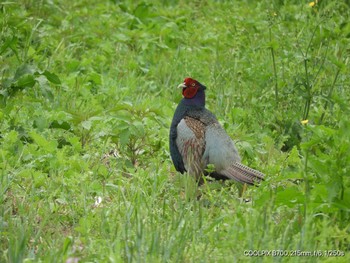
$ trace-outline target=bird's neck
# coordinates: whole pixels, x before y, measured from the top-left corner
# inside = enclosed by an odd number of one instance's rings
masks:
[[[204,90],[199,90],[196,95],[192,98],[191,99],[185,98],[182,99],[183,104],[187,106],[194,106],[205,107],[205,94]]]

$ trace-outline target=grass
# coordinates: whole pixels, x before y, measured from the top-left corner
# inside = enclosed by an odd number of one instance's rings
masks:
[[[189,3],[184,1],[40,1],[0,2],[1,33],[0,44],[0,174],[0,262],[293,262],[348,262],[350,258],[350,191],[349,85],[350,6],[348,1],[319,1],[312,7],[305,1],[194,1]],[[198,188],[192,178],[176,173],[169,158],[168,132],[173,112],[181,97],[175,88],[188,75],[207,85],[207,105],[217,116],[238,147],[245,163],[266,173],[266,181],[259,187],[250,187],[240,199],[236,186],[228,182],[209,182]],[[291,254],[288,258],[280,255],[287,252]],[[309,256],[314,252],[321,256]]]

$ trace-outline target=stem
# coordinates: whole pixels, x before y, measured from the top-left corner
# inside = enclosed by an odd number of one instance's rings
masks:
[[[303,116],[303,120],[306,120],[308,117],[309,112],[311,103],[312,96],[311,95],[311,88],[312,88],[309,82],[309,74],[307,61],[307,57],[304,57],[304,66],[306,78],[304,85],[307,91],[307,97],[305,103],[304,111]]]
[[[304,169],[303,174],[303,178],[305,186],[304,191],[305,191],[303,211],[303,224],[301,228],[301,234],[300,243],[300,247],[303,247],[303,242],[305,238],[307,223],[307,210],[309,199],[310,193],[310,189],[309,180],[307,175],[308,157],[309,153],[309,149],[307,149],[305,155]]]
[[[310,83],[309,79],[308,60],[308,53],[310,49],[312,41],[318,28],[318,26],[317,25],[313,31],[313,32],[307,47],[306,50],[305,54],[304,54],[301,49],[301,52],[304,58],[305,79],[305,81],[304,85],[307,91],[307,97],[305,103],[304,109],[303,118],[305,121],[308,117],[309,113],[312,99],[312,94],[311,92],[312,86]]]
[[[340,73],[340,69],[339,67],[337,71],[331,87],[328,93],[325,104],[324,105],[324,110],[320,118],[319,123],[320,124],[322,123],[330,100],[335,86],[337,80]]]
[[[316,83],[316,81],[323,67],[328,53],[329,47],[329,42],[327,42],[327,44],[325,54],[323,57],[322,63],[321,64],[313,80],[312,79],[312,83]]]
[[[270,49],[273,63],[273,67],[275,83],[275,94],[276,106],[278,103],[278,79],[276,66],[275,55],[274,49],[272,45],[271,45]],[[269,28],[270,44],[272,41],[272,31],[270,26]]]
[[[307,177],[307,173],[308,159],[309,151],[307,151],[305,157],[304,171],[303,175],[304,173],[304,179],[303,177],[305,184],[305,201],[308,201],[310,190],[309,181]],[[305,207],[306,209],[306,205],[305,203]]]

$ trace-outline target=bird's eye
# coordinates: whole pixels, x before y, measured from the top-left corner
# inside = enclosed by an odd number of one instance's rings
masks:
[[[196,84],[194,83],[190,84],[194,87]]]

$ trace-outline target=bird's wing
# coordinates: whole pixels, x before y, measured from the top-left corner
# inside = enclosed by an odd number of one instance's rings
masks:
[[[177,135],[177,125],[174,125],[171,129],[169,139],[169,145],[170,153],[173,163],[175,167],[178,172],[182,173],[186,172],[186,171],[182,157],[179,151],[178,147],[176,143]]]
[[[220,124],[218,122],[210,125],[206,128],[205,139],[206,144],[206,148],[203,157],[207,163],[215,165],[214,166],[217,173],[224,169],[230,166],[231,163],[236,162],[240,162],[240,157],[238,152],[231,138],[227,134]]]
[[[203,157],[205,163],[213,164],[215,168],[215,173],[224,177],[235,180],[242,183],[254,184],[263,180],[264,174],[240,163],[241,160],[238,152],[231,138],[227,134],[225,130],[223,129],[219,123],[215,123],[208,126],[206,130],[205,136],[206,148]]]
[[[197,119],[186,116],[181,120],[177,126],[177,133],[176,144],[179,151],[181,155],[186,171],[190,174],[194,176],[199,179],[205,167],[202,157],[205,149],[205,126],[202,122]]]

